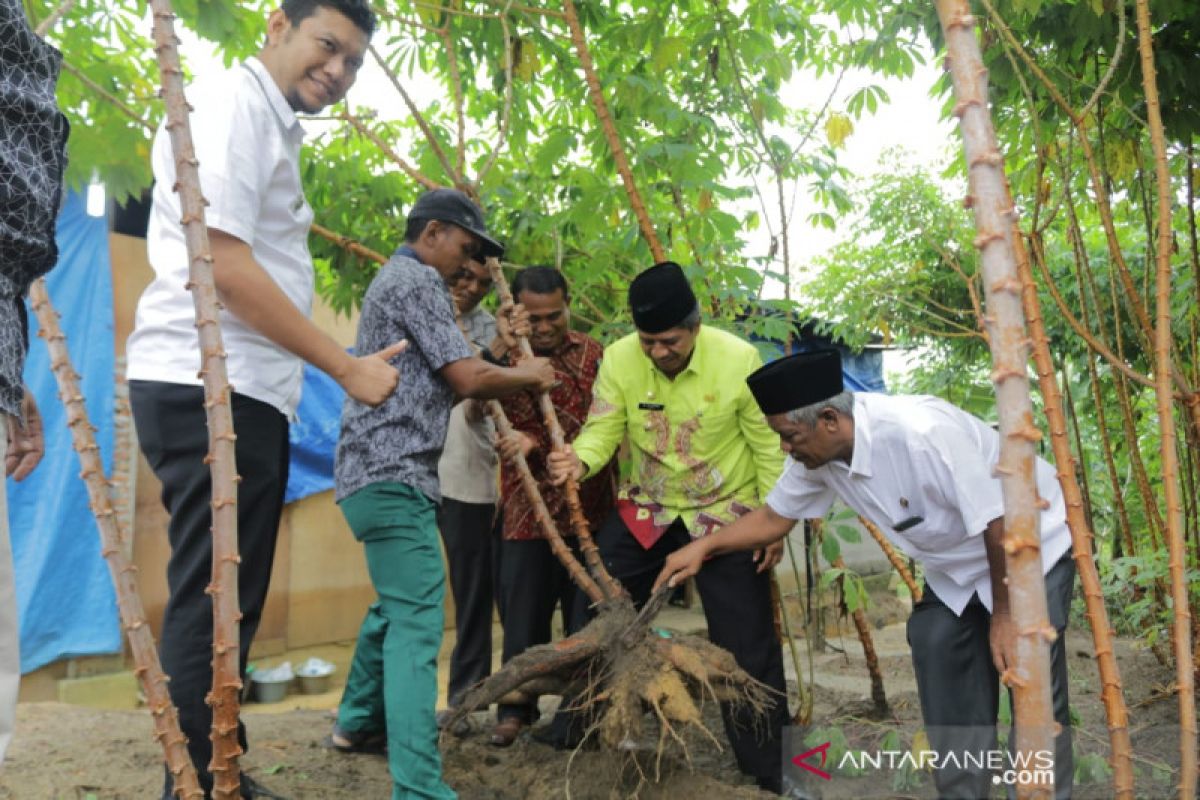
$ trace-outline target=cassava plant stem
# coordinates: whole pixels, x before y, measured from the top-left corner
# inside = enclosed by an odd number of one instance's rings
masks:
[[[151,0],[153,32],[167,114],[166,126],[175,160],[176,182],[174,188],[180,199],[183,229],[189,262],[189,284],[194,301],[209,438],[209,452],[205,459],[210,468],[212,491],[212,581],[207,590],[213,603],[212,688],[205,701],[212,707],[212,760],[208,767],[214,778],[214,800],[237,800],[240,796],[239,758],[243,751],[238,741],[240,625],[238,585],[238,485],[231,397],[219,320],[219,306],[213,276],[213,262],[204,215],[204,204],[192,136],[170,0]]]

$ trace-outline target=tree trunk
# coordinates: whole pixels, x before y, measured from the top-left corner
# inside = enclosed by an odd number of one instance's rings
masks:
[[[575,7],[572,0],[562,0],[565,17],[570,29],[571,39],[583,70],[593,106],[613,156],[632,209],[638,221],[640,230],[656,263],[665,260],[666,254],[659,240],[637,187],[623,146],[608,108]]]
[[[868,621],[863,608],[859,607],[850,612],[863,652],[871,684],[871,695],[874,709],[879,716],[886,716],[889,711],[883,680]],[[839,556],[832,565],[836,569],[847,570],[843,557]],[[845,581],[840,575],[839,580]]]
[[[1055,731],[1052,711],[1049,646],[1056,633],[1048,621],[1039,529],[1039,508],[1045,504],[1038,498],[1035,473],[1035,443],[1042,437],[1033,420],[1027,373],[1028,343],[1012,236],[1015,213],[988,108],[986,72],[966,0],[937,0],[936,6],[947,45],[947,64],[952,76],[968,168],[970,191],[967,204],[974,209],[987,309],[986,320],[993,359],[992,379],[996,389],[1001,445],[998,467],[1005,502],[1004,535],[1011,612],[1016,631],[1016,665],[1003,675],[1013,690],[1017,749],[1032,756],[1037,751],[1053,752]],[[1052,789],[1023,782],[1017,786],[1018,797],[1049,797]]]
[[[53,308],[43,280],[39,279],[30,288],[30,300],[39,323],[39,336],[45,339],[50,354],[51,366],[59,387],[59,395],[65,406],[74,447],[79,457],[91,507],[101,536],[101,552],[107,563],[115,586],[119,615],[128,639],[137,677],[152,715],[156,738],[163,748],[167,766],[173,777],[176,794],[182,798],[195,799],[203,796],[178,721],[177,711],[167,690],[167,678],[162,669],[152,632],[146,622],[144,610],[138,590],[135,567],[127,554],[128,530],[122,528],[110,501],[110,486],[105,479],[101,458],[75,371],[71,363],[65,337],[58,323],[59,315]]]
[[[1165,501],[1165,517],[1174,617],[1174,641],[1180,721],[1181,759],[1179,793],[1183,800],[1195,798],[1197,778],[1197,734],[1188,586],[1185,577],[1185,549],[1178,469],[1177,439],[1172,391],[1171,322],[1171,189],[1158,93],[1151,35],[1151,22],[1148,0],[1137,0],[1136,11],[1141,69],[1157,180],[1158,234],[1156,253],[1156,320],[1154,329],[1155,383],[1161,440],[1161,467]]]
[[[1029,323],[1035,360],[1060,484],[1063,492],[1068,524],[1071,533],[1076,567],[1083,593],[1087,617],[1092,633],[1110,738],[1114,798],[1133,798],[1133,780],[1132,749],[1129,736],[1127,712],[1119,668],[1113,648],[1113,638],[1099,577],[1093,557],[1093,533],[1085,515],[1081,489],[1075,473],[1075,463],[1067,437],[1062,398],[1055,379],[1048,340],[1045,330],[1031,268],[1018,230],[1013,235],[1017,267],[1024,285],[1024,309]]]
[[[183,228],[189,261],[189,287],[193,295],[200,348],[210,448],[205,460],[210,466],[212,489],[212,582],[207,591],[212,595],[214,623],[212,689],[206,700],[213,709],[212,728],[213,754],[209,769],[214,778],[213,797],[217,800],[236,800],[240,795],[239,757],[243,752],[238,740],[239,693],[242,685],[239,673],[239,625],[241,617],[238,594],[237,484],[235,441],[224,350],[218,317],[219,306],[213,279],[212,258],[204,216],[204,206],[189,121],[170,0],[151,0],[153,32],[167,114],[167,129],[175,159]]]

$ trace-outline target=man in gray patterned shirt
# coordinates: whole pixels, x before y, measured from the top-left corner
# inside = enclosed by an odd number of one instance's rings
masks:
[[[397,364],[404,377],[395,393],[375,408],[349,398],[345,402],[335,468],[336,496],[356,538],[364,544],[368,569],[378,597],[363,622],[330,745],[347,751],[387,748],[394,797],[454,798],[455,794],[442,779],[435,718],[437,690],[436,660],[442,637],[445,580],[435,513],[441,498],[437,469],[455,397],[496,398],[528,389],[547,390],[556,381],[548,359],[529,358],[508,369],[473,356],[457,324],[447,284],[471,258],[501,255],[503,248],[487,234],[481,211],[463,192],[440,188],[420,197],[409,214],[404,244],[379,271],[365,295],[356,348],[360,352],[375,352],[381,343],[406,339],[411,344]]]

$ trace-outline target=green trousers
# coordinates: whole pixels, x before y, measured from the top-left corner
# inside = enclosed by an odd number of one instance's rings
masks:
[[[342,501],[340,506],[355,536],[364,546],[369,573],[379,599],[369,607],[361,628],[339,712],[338,727],[353,733],[387,731],[389,769],[393,780],[393,800],[449,800],[457,795],[442,779],[435,711],[437,696],[437,658],[443,634],[445,577],[439,542],[435,503],[418,490],[405,484],[384,482],[367,486]]]

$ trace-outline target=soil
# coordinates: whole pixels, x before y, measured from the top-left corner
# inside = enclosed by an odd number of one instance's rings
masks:
[[[464,738],[443,736],[442,748],[446,778],[464,800],[532,800],[567,797],[584,800],[637,797],[700,800],[711,798],[768,798],[739,773],[727,746],[717,709],[710,702],[704,719],[724,749],[696,733],[688,739],[690,763],[678,750],[669,751],[656,766],[652,739],[634,754],[585,749],[560,753],[524,735],[509,749],[496,749],[486,742],[492,720],[483,712],[472,717],[473,732]],[[160,752],[152,738],[150,720],[145,711],[104,711],[53,703],[19,705],[16,734],[0,778],[0,798],[95,800],[157,797],[161,786]],[[920,713],[902,623],[889,622],[876,608],[874,636],[892,711],[882,718],[872,712],[861,650],[853,632],[828,634],[828,648],[813,655],[815,741],[843,737],[849,749],[876,749],[894,732],[900,748],[907,751],[920,727]],[[391,786],[385,762],[381,757],[339,754],[318,745],[332,723],[326,710],[293,710],[280,713],[245,713],[252,749],[242,762],[245,770],[270,790],[290,799],[388,798]],[[1173,675],[1136,641],[1118,640],[1117,652],[1130,711],[1139,798],[1173,797],[1179,755],[1177,702],[1170,690]],[[1077,779],[1075,798],[1110,798],[1112,789],[1102,763],[1109,747],[1089,634],[1078,624],[1069,634],[1072,707],[1075,714]],[[901,774],[882,770],[855,777],[834,771],[830,781],[808,781],[809,797],[897,798],[934,796],[929,773]],[[803,640],[797,641],[801,660],[808,661]],[[794,679],[789,684],[793,708],[797,697]],[[557,701],[543,697],[544,713]],[[785,648],[785,661],[792,679],[791,657]]]

